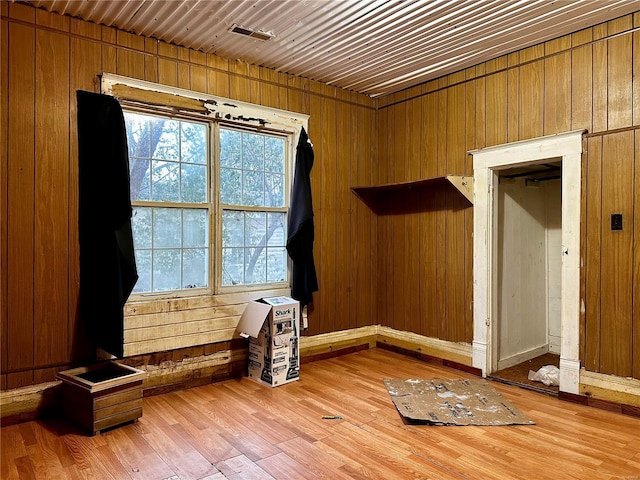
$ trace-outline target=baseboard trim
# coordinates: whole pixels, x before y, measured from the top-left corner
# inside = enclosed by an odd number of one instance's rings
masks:
[[[424,362],[431,363],[450,368],[466,372],[467,373],[478,376],[482,376],[482,370],[468,365],[445,359],[413,350],[408,349],[381,341],[377,341],[376,347],[404,355],[412,357]]]
[[[302,337],[300,342],[301,364],[313,362],[377,347],[482,377],[482,369],[472,366],[472,347],[468,344],[444,341],[376,325],[312,336]],[[143,384],[143,395],[146,397],[245,376],[248,353],[244,342],[234,344],[231,349],[195,358],[186,358],[180,361],[163,362],[159,365],[135,366],[147,371],[148,375]],[[640,418],[640,400],[635,389],[639,381],[632,379],[626,383],[616,377],[582,371],[580,386],[587,393],[582,395],[564,392],[559,393],[558,398],[563,400],[617,412]],[[44,417],[55,413],[60,409],[59,381],[0,392],[0,425],[4,426]],[[617,390],[622,388],[624,396]]]

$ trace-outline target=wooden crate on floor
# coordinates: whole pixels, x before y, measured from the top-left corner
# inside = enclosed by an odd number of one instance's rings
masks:
[[[121,425],[136,420],[142,416],[142,385],[146,372],[113,361],[101,364],[73,369],[57,373],[57,378],[62,381],[62,410],[64,416],[81,427],[92,435],[103,430]]]

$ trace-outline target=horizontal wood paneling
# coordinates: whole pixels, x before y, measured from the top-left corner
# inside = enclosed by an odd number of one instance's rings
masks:
[[[377,124],[373,99],[288,75],[180,47],[11,2],[2,2],[2,90],[0,100],[2,108],[2,196],[1,289],[0,388],[13,388],[54,379],[56,371],[93,358],[77,315],[79,276],[77,221],[77,152],[75,90],[98,91],[98,73],[108,72],[310,114],[309,135],[315,147],[315,165],[311,174],[316,226],[315,255],[321,289],[309,311],[309,335],[377,323],[376,308],[369,303],[375,296],[374,268],[369,260],[375,256],[376,241],[372,234],[373,214],[354,199],[349,189],[356,178],[367,184],[376,173],[371,163],[376,151],[371,142]],[[127,306],[125,323],[126,355],[135,355],[229,341],[236,337],[235,326],[247,301],[268,294],[288,294],[288,290],[165,301],[138,302]]]

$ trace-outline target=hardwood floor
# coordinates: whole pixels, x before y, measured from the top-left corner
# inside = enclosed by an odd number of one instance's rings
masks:
[[[496,427],[412,426],[404,423],[391,402],[382,380],[386,378],[464,378],[470,375],[381,349],[373,349],[302,365],[300,381],[270,389],[246,378],[145,398],[141,420],[89,438],[62,419],[35,421],[1,428],[1,479],[220,479],[240,480],[280,479],[555,479],[640,479],[640,419],[559,400],[555,397],[492,381],[492,385],[537,425]],[[323,420],[322,415],[341,415],[343,419]]]

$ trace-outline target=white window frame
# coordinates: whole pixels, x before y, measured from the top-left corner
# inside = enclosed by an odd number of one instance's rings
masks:
[[[116,97],[122,103],[125,110],[211,122],[210,137],[210,152],[219,152],[219,126],[238,127],[260,132],[279,134],[289,137],[285,145],[287,158],[285,168],[285,205],[288,211],[294,171],[295,148],[302,127],[308,132],[308,115],[249,103],[226,98],[107,73],[101,74],[101,92]],[[290,262],[288,262],[288,281],[284,282],[231,286],[222,287],[222,249],[218,242],[222,237],[222,209],[220,203],[218,180],[219,174],[218,161],[209,161],[211,210],[210,221],[209,284],[208,288],[157,292],[139,293],[132,295],[132,299],[140,299],[152,297],[170,298],[209,294],[215,294],[256,291],[286,286],[290,287]],[[217,155],[211,154],[210,159],[217,160]]]

